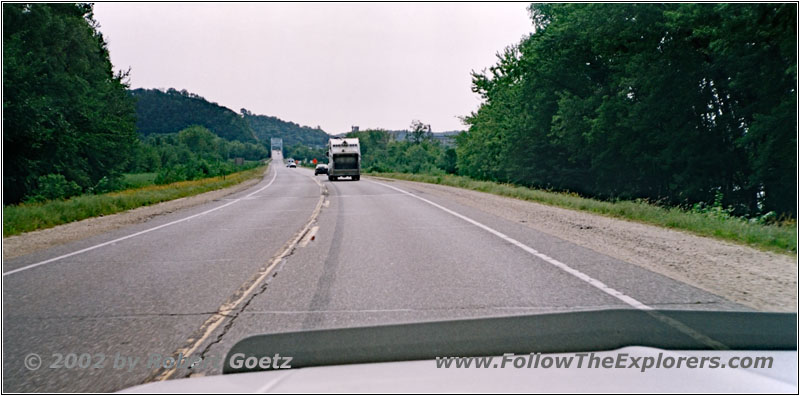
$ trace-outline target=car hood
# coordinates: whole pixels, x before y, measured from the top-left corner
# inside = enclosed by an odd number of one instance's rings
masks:
[[[636,369],[611,369],[563,368],[535,369],[507,367],[503,368],[436,368],[435,360],[328,366],[223,375],[182,379],[147,384],[125,389],[123,393],[383,393],[440,393],[444,392],[469,393],[561,393],[613,393],[624,392],[643,393],[648,392],[671,393],[703,392],[720,393],[797,393],[797,351],[672,351],[646,347],[626,347],[618,350],[595,353],[600,358],[626,353],[632,356],[656,356],[660,353],[665,358],[720,356],[724,361],[733,356],[770,357],[774,359],[772,369],[652,369],[642,372]],[[542,356],[570,356],[574,354],[547,354]]]
[[[251,336],[236,342],[225,359],[222,376],[171,381],[130,388],[131,392],[369,392],[619,392],[680,392],[691,391],[714,392],[797,392],[797,314],[791,313],[736,312],[732,311],[663,311],[620,309],[598,310],[373,326],[352,328],[311,330]],[[436,368],[437,358],[458,357],[496,357],[506,355],[575,356],[580,353],[594,353],[598,356],[617,356],[620,351],[631,356],[690,357],[719,357],[723,362],[732,357],[772,357],[773,365],[769,369],[707,368],[657,368],[644,371],[628,368],[601,368],[518,369],[513,367],[469,368]],[[291,368],[272,370],[276,366],[248,367],[233,363],[233,356],[246,356],[254,361],[275,355],[291,358]],[[264,369],[273,371],[252,372]]]

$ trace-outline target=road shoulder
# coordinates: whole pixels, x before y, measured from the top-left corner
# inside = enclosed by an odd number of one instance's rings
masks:
[[[261,182],[266,173],[260,177],[249,179],[239,184],[222,189],[210,191],[196,195],[163,202],[149,206],[145,206],[110,215],[90,218],[45,229],[3,238],[3,260],[7,260],[22,256],[70,242],[90,237],[114,230],[125,226],[144,222],[154,217],[214,201],[235,193],[243,191]]]
[[[795,312],[797,304],[797,269],[795,258],[675,230],[556,207],[454,187],[415,182],[392,180],[399,187],[404,186],[465,205],[571,242],[599,253],[619,259],[753,308],[766,311]]]

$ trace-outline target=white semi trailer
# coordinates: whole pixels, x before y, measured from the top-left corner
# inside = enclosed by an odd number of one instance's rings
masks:
[[[350,177],[355,181],[360,180],[360,146],[358,138],[342,138],[334,137],[329,140],[327,149],[328,163],[328,180],[335,181],[342,177]]]

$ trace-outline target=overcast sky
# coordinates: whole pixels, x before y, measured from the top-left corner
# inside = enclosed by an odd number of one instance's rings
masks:
[[[479,98],[471,90],[470,70],[483,70],[496,62],[495,54],[532,31],[525,3],[436,3],[327,4],[271,3],[97,3],[94,15],[109,45],[112,62],[117,70],[131,68],[131,87],[185,89],[239,112],[241,108],[314,127],[318,125],[331,134],[349,131],[351,124],[366,128],[406,129],[414,118],[430,124],[434,131],[465,129],[459,118],[478,108]]]

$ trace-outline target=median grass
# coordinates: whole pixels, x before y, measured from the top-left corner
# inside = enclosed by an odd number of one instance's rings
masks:
[[[89,218],[117,213],[127,210],[228,187],[262,175],[266,169],[266,165],[227,175],[189,181],[184,181],[163,185],[151,185],[104,194],[94,195],[83,195],[64,200],[55,200],[38,203],[27,203],[3,207],[3,237],[10,236]],[[144,183],[149,176],[139,176],[136,181]]]
[[[564,208],[589,212],[607,216],[691,232],[698,235],[712,237],[782,254],[797,255],[797,234],[796,221],[783,222],[782,224],[762,224],[742,218],[727,216],[721,216],[712,212],[702,213],[684,210],[680,208],[659,206],[641,201],[619,201],[611,202],[581,197],[574,194],[555,192],[507,184],[476,180],[461,176],[394,173],[369,173],[374,176],[452,186],[551,205]]]

